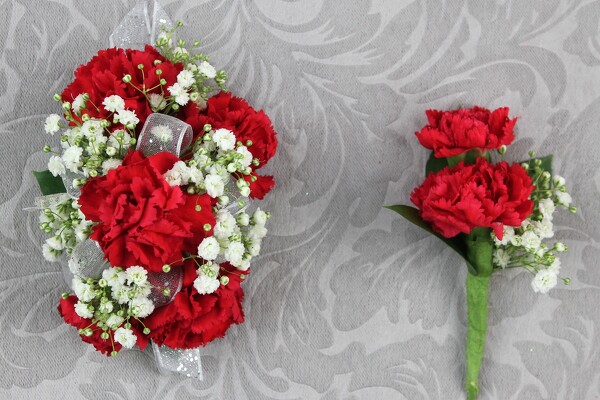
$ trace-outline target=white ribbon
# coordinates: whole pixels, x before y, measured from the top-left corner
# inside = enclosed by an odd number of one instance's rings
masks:
[[[128,14],[122,20],[109,37],[110,47],[136,49],[141,50],[148,44],[154,44],[163,26],[167,29],[175,27],[168,15],[157,0],[153,0],[152,6],[149,0],[145,1],[140,0]],[[151,6],[154,10],[149,10]]]

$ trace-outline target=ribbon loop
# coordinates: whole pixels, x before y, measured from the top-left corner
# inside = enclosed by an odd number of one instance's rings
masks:
[[[99,245],[94,239],[86,239],[75,246],[68,263],[70,271],[75,275],[87,278],[99,279],[101,277],[104,270],[110,267],[110,265],[104,258],[104,254]]]
[[[167,151],[179,156],[181,151],[187,148],[191,143],[193,135],[192,129],[190,125],[174,117],[158,113],[151,113],[148,117],[139,136],[137,144],[137,149],[141,151],[148,157],[161,152]]]
[[[151,292],[149,297],[156,307],[160,307],[169,303],[173,300],[175,296],[181,289],[183,281],[183,272],[181,267],[176,267],[165,273],[154,273],[150,272],[147,277],[148,281],[152,286]]]
[[[140,50],[144,49],[145,45],[154,43],[160,33],[161,25],[170,30],[174,25],[168,15],[157,0],[152,3],[154,9],[151,13],[149,9],[150,1],[138,1],[134,7],[123,19],[111,34],[109,39],[110,47],[115,47],[127,49],[136,49]]]

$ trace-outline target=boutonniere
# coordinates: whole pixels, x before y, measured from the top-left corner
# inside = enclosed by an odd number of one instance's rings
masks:
[[[509,162],[504,159],[508,145],[513,141],[516,118],[510,119],[508,107],[492,111],[479,107],[449,111],[430,110],[426,112],[429,123],[415,134],[421,144],[432,151],[426,165],[426,179],[412,191],[410,198],[415,207],[400,205],[386,207],[439,238],[464,258],[467,267],[466,294],[468,314],[468,327],[466,357],[466,391],[469,399],[475,399],[479,391],[478,378],[482,362],[486,338],[488,313],[488,293],[491,275],[506,269],[521,268],[531,273],[531,287],[537,293],[547,293],[560,280],[569,285],[570,279],[560,276],[560,254],[568,250],[566,245],[554,239],[553,216],[558,207],[576,213],[563,178],[552,173],[552,156],[536,157],[535,152],[530,152],[530,159],[519,162]]]

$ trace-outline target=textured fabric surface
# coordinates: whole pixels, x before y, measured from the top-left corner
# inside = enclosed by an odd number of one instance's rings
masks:
[[[68,83],[75,68],[108,43],[109,34],[133,5],[133,1],[0,0],[0,213],[0,399],[346,399],[459,399],[463,397],[465,335],[465,263],[442,244],[381,206],[408,202],[409,191],[421,181],[427,154],[413,134],[425,123],[424,109],[479,105],[491,108],[507,104],[518,118],[516,144],[509,149],[508,160],[520,161],[530,149],[555,155],[555,171],[566,177],[580,213],[558,216],[558,235],[571,249],[563,259],[563,272],[573,279],[569,288],[561,285],[547,296],[533,294],[528,273],[515,270],[493,276],[490,297],[490,329],[481,378],[482,399],[600,399],[600,55],[600,1],[516,0],[303,0],[243,0],[163,1],[169,15],[186,23],[181,35],[186,40],[200,39],[215,65],[230,72],[229,88],[269,114],[279,132],[280,148],[268,169],[279,184],[264,203],[273,213],[270,234],[245,286],[247,322],[203,349],[204,382],[159,376],[148,354],[131,351],[109,360],[80,341],[74,328],[64,325],[55,309],[60,293],[66,289],[59,265],[43,261],[36,214],[23,211],[39,193],[30,171],[45,167],[43,121],[47,114],[58,110],[50,97]]]

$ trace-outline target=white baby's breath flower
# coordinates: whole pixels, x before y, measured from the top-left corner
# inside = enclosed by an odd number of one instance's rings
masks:
[[[189,54],[188,53],[187,49],[177,46],[173,51],[174,55],[177,57],[181,57],[187,54]]]
[[[154,126],[151,130],[151,134],[158,140],[163,143],[166,143],[172,140],[173,138],[172,130],[167,126],[165,125],[156,125],[158,126]]]
[[[263,226],[266,224],[268,218],[266,212],[265,212],[259,208],[257,208],[252,218],[255,224]]]
[[[102,168],[103,175],[106,175],[110,170],[118,168],[122,163],[122,160],[115,158],[109,158],[102,162],[101,166]]]
[[[88,302],[95,298],[95,294],[90,285],[84,282],[78,277],[74,277],[72,281],[72,288],[75,294],[80,300],[84,302]]]
[[[171,186],[175,186],[186,185],[189,183],[190,175],[190,170],[187,166],[184,161],[179,161],[174,164],[172,168],[164,174],[164,177]]]
[[[509,256],[507,251],[503,249],[498,249],[494,250],[494,264],[495,264],[501,268],[506,268],[506,267],[510,261],[510,256]]]
[[[124,328],[118,328],[114,333],[114,340],[120,344],[125,348],[129,349],[133,348],[137,341],[137,337],[132,330]]]
[[[106,302],[102,303],[101,302],[99,306],[99,310],[101,313],[105,313],[108,314],[112,312],[114,308],[114,306],[112,302],[108,301]]]
[[[48,169],[52,174],[54,176],[64,175],[66,173],[66,169],[62,160],[59,156],[52,156],[49,161],[48,164]]]
[[[164,109],[167,105],[167,103],[164,97],[160,94],[153,93],[149,95],[149,102],[152,109],[152,110],[156,111],[160,111]]]
[[[60,130],[60,121],[61,117],[57,114],[50,114],[46,119],[44,128],[46,133],[53,135]]]
[[[114,299],[120,304],[127,304],[131,301],[130,294],[132,293],[131,289],[127,286],[113,286],[112,289],[111,293],[113,298]]]
[[[532,290],[533,288],[534,292],[543,294],[548,293],[551,289],[555,287],[558,279],[556,274],[549,270],[539,270],[531,282]]]
[[[234,133],[226,129],[219,129],[214,132],[212,139],[215,142],[219,149],[226,151],[234,149],[236,143],[236,139]]]
[[[204,182],[206,191],[210,197],[215,198],[219,197],[219,196],[223,195],[224,191],[224,183],[222,179],[219,175],[210,174],[205,177]]]
[[[102,271],[102,278],[107,281],[108,285],[112,287],[117,286],[121,286],[125,283],[126,277],[125,275],[121,273],[115,268],[108,268]]]
[[[82,223],[78,224],[74,229],[75,234],[78,242],[82,242],[83,241],[89,237],[90,231],[91,223],[89,223],[82,221]]]
[[[214,229],[214,236],[218,239],[226,239],[230,237],[233,233],[236,226],[236,221],[229,211],[225,210],[220,210],[217,214],[216,219],[216,223]]]
[[[110,112],[121,112],[125,107],[125,103],[124,99],[117,95],[112,95],[105,98],[102,103],[105,109]]]
[[[554,175],[553,178],[553,183],[555,187],[561,187],[565,186],[566,182],[564,177],[558,175]]]
[[[526,250],[531,251],[535,251],[540,247],[541,243],[541,239],[532,231],[526,231],[521,237],[521,244]]]
[[[250,188],[247,186],[245,186],[239,189],[240,195],[244,197],[248,197],[250,194]]]
[[[557,256],[552,263],[548,266],[547,270],[552,272],[557,275],[560,273],[561,263],[560,259]]]
[[[71,104],[72,108],[72,110],[75,114],[79,115],[84,108],[85,106],[84,94],[79,94],[73,101]]]
[[[119,122],[123,125],[128,127],[132,127],[138,124],[139,123],[139,119],[136,115],[134,111],[126,110],[120,110],[119,112],[118,110],[117,118]]]
[[[236,241],[230,242],[227,248],[224,253],[224,258],[228,261],[235,267],[240,266],[242,263],[245,250],[243,243]]]
[[[98,139],[99,134],[102,135],[103,129],[102,124],[99,120],[93,119],[84,122],[80,128],[80,132],[85,136],[89,138],[94,136],[94,139]]]
[[[45,259],[50,262],[54,262],[58,261],[61,252],[58,252],[47,244],[43,244],[42,247],[42,254],[44,258]]]
[[[195,82],[194,75],[191,71],[187,70],[183,70],[178,74],[177,78],[177,82],[183,87],[187,89],[188,88]]]
[[[182,85],[178,83],[174,83],[172,86],[168,87],[168,90],[172,97],[173,96],[176,103],[183,106],[187,104],[189,101],[189,94],[186,89]]]
[[[260,253],[261,247],[261,242],[258,240],[254,240],[256,241],[252,241],[250,245],[248,247],[248,251],[251,256],[256,256]]]
[[[71,146],[63,152],[62,159],[66,168],[73,172],[77,172],[79,167],[83,166],[82,165],[81,157],[83,153],[83,149],[79,147],[75,146]]]
[[[126,281],[129,285],[134,284],[139,286],[144,284],[147,280],[147,270],[140,266],[130,266],[125,272]]]
[[[210,64],[206,61],[202,61],[198,66],[198,71],[202,74],[207,78],[210,79],[214,79],[216,76],[216,69]]]
[[[107,326],[111,328],[112,329],[116,329],[124,322],[124,318],[119,316],[115,314],[112,314],[106,321]]]
[[[155,307],[153,303],[149,299],[145,298],[137,298],[132,300],[131,305],[130,305],[134,311],[134,312],[137,317],[144,318],[150,315],[154,311]]]
[[[49,238],[46,240],[46,244],[52,248],[52,249],[57,250],[59,251],[64,249],[64,245],[60,237],[61,236],[56,236]]]
[[[571,204],[572,200],[571,196],[566,192],[558,191],[555,194],[558,204],[565,206],[569,206]]]
[[[542,239],[554,237],[553,224],[550,219],[545,218],[541,221],[537,221],[533,223],[534,229],[534,233]]]
[[[130,146],[131,137],[127,131],[122,129],[117,130],[113,131],[107,142],[107,146],[113,147],[117,149],[128,149]]]
[[[242,212],[237,215],[236,220],[240,226],[248,226],[250,221],[249,215],[245,212]]]
[[[552,220],[552,216],[555,210],[555,206],[553,200],[548,198],[545,198],[540,200],[538,206],[540,212],[545,219]]]
[[[87,304],[83,303],[79,301],[74,305],[75,312],[77,315],[83,318],[88,319],[92,318],[94,314],[89,309]]]
[[[217,278],[204,275],[200,275],[194,280],[193,284],[194,288],[198,291],[199,294],[210,294],[215,292],[219,288],[220,284],[219,280]]]
[[[239,146],[235,151],[243,157],[239,161],[243,168],[244,167],[250,166],[251,162],[252,164],[253,157],[252,153],[248,150],[246,146]]]
[[[256,241],[261,240],[265,237],[267,233],[267,229],[262,225],[255,225],[248,231],[248,236],[252,241]]]
[[[220,252],[220,247],[219,243],[215,237],[211,236],[203,239],[203,240],[198,247],[198,255],[205,260],[210,261],[215,260],[218,256]]]
[[[202,173],[202,171],[197,168],[192,167],[188,169],[189,179],[189,181],[195,184],[200,184],[204,181],[204,177]]]
[[[561,242],[557,242],[555,245],[555,248],[557,252],[565,252],[567,250],[567,246],[565,244]]]

